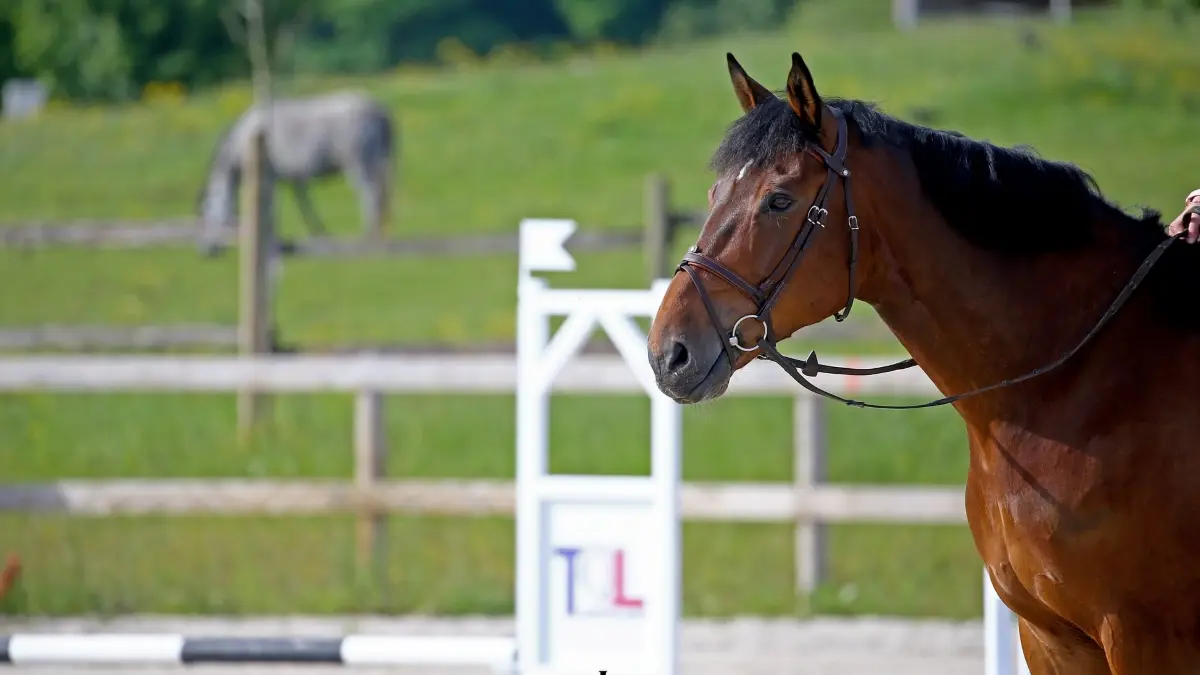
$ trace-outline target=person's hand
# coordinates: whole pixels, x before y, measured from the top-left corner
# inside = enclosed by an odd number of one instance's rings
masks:
[[[1185,204],[1185,210],[1174,220],[1170,224],[1168,228],[1168,235],[1174,236],[1186,231],[1187,233],[1184,239],[1187,243],[1194,243],[1200,239],[1200,190],[1196,190],[1189,194]]]

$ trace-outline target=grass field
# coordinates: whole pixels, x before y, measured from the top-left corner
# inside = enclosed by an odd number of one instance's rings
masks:
[[[781,87],[792,49],[802,50],[823,93],[874,100],[904,118],[924,108],[937,125],[1006,144],[1031,143],[1047,156],[1080,163],[1118,202],[1173,211],[1195,181],[1193,153],[1200,75],[1192,46],[1197,22],[1176,26],[1153,16],[1083,15],[1074,27],[1009,22],[941,22],[904,36],[886,29],[887,2],[844,1],[837,11],[818,6],[775,34],[735,37],[672,50],[586,54],[555,64],[470,64],[444,71],[405,70],[364,80],[287,81],[294,92],[346,85],[367,88],[393,107],[405,133],[396,234],[511,232],[523,216],[573,217],[585,227],[637,227],[643,174],[663,170],[672,180],[678,206],[700,208],[710,179],[705,159],[737,111],[722,59],[729,49],[767,86]],[[0,516],[0,549],[17,549],[27,562],[23,584],[3,609],[22,612],[137,611],[511,611],[512,524],[508,519],[396,519],[389,592],[354,585],[348,522],[338,519],[110,519],[90,521]],[[6,396],[0,406],[0,475],[5,481],[122,476],[349,476],[350,401],[335,395],[279,398],[275,423],[247,448],[233,442],[233,400],[222,396],[21,396]],[[246,87],[231,87],[182,102],[162,101],[120,108],[59,109],[34,122],[0,126],[0,220],[171,217],[190,211],[215,134],[249,101]],[[690,614],[842,612],[973,616],[980,610],[980,568],[965,528],[841,526],[832,529],[832,579],[806,604],[793,599],[790,527],[692,524],[685,527],[685,611]],[[277,310],[285,339],[307,345],[340,342],[467,342],[513,338],[516,260],[499,254],[478,259],[289,261],[281,283]],[[0,324],[232,322],[235,316],[234,258],[206,260],[186,250],[0,252]],[[511,398],[393,398],[388,405],[392,476],[511,477],[514,457]],[[902,412],[832,410],[830,481],[961,483],[967,465],[962,434],[952,410]],[[687,411],[685,478],[710,480],[791,480],[789,400],[724,401]],[[644,471],[648,407],[638,399],[570,397],[554,403],[555,469],[569,471]],[[580,271],[553,281],[577,286],[642,286],[639,252],[580,255]],[[333,229],[349,235],[359,227],[352,192],[339,182],[313,191],[317,206]],[[837,352],[896,351],[895,342],[835,345]],[[293,205],[281,191],[284,230],[300,232]],[[1023,49],[1022,26],[1033,26],[1041,48]]]
[[[134,519],[91,522],[11,516],[0,519],[0,537],[25,553],[30,571],[22,604],[26,611],[153,609],[164,611],[349,611],[353,609],[444,611],[511,610],[512,532],[509,519],[396,519],[391,572],[398,581],[394,596],[354,595],[350,522],[342,519]],[[86,397],[69,401],[51,396],[25,396],[3,407],[0,463],[21,468],[11,481],[73,476],[133,477],[282,476],[350,477],[350,401],[341,396],[295,396],[279,399],[274,430],[244,450],[234,443],[232,407],[225,397],[204,395]],[[953,527],[834,527],[832,580],[813,603],[822,611],[906,612],[969,615],[978,609],[978,563],[965,529]],[[514,414],[511,397],[478,396],[467,400],[453,397],[393,397],[388,401],[392,476],[511,478],[514,474]],[[792,530],[786,525],[689,524],[685,529],[686,609],[691,613],[790,612],[798,609],[792,597]],[[962,436],[949,410],[920,411],[902,421],[885,411],[869,412],[878,422],[864,425],[861,411],[831,409],[829,480],[897,483],[915,480],[945,484],[961,482],[966,463]],[[684,477],[689,480],[791,480],[790,401],[783,397],[722,401],[686,412]],[[552,405],[552,471],[638,474],[648,472],[648,404],[638,397],[557,396]],[[750,437],[747,429],[768,429]]]

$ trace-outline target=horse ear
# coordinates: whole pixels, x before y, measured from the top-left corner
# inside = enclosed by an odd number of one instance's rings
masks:
[[[792,58],[792,63],[787,82],[787,96],[788,104],[803,123],[819,129],[821,120],[822,102],[816,90],[811,73],[801,56],[793,51]]]
[[[774,96],[771,92],[748,75],[731,53],[727,53],[727,64],[734,90],[744,113],[747,113],[757,105]]]

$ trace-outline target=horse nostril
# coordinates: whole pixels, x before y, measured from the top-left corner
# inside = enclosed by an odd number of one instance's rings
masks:
[[[673,344],[669,362],[668,363],[668,372],[674,372],[681,369],[686,366],[690,359],[690,354],[685,344],[681,341],[675,341]]]

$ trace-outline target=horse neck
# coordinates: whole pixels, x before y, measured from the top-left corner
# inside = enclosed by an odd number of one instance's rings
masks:
[[[237,196],[240,175],[238,167],[234,163],[234,158],[230,156],[223,150],[215,159],[211,166],[204,188],[201,201],[202,213],[207,216],[222,218],[230,217],[234,211],[233,203]]]
[[[984,250],[958,236],[931,205],[916,197],[911,205],[897,209],[893,203],[871,215],[876,231],[877,264],[867,300],[944,394],[960,393],[1019,376],[1053,362],[1075,347],[1093,327],[1133,273],[1137,263],[1119,251],[1121,234],[1107,223],[1097,222],[1094,242],[1077,250],[1033,255],[1007,254]],[[1095,348],[1107,335],[1101,334],[1083,351],[1055,371],[1011,387],[1002,388],[953,404],[966,419],[984,424],[996,418],[1028,419],[1032,400],[1042,405],[1057,398],[1063,374],[1076,373],[1104,354]],[[1112,216],[1098,209],[1088,216],[1102,220]],[[1111,335],[1118,320],[1103,330]],[[1121,313],[1134,311],[1129,305]]]

